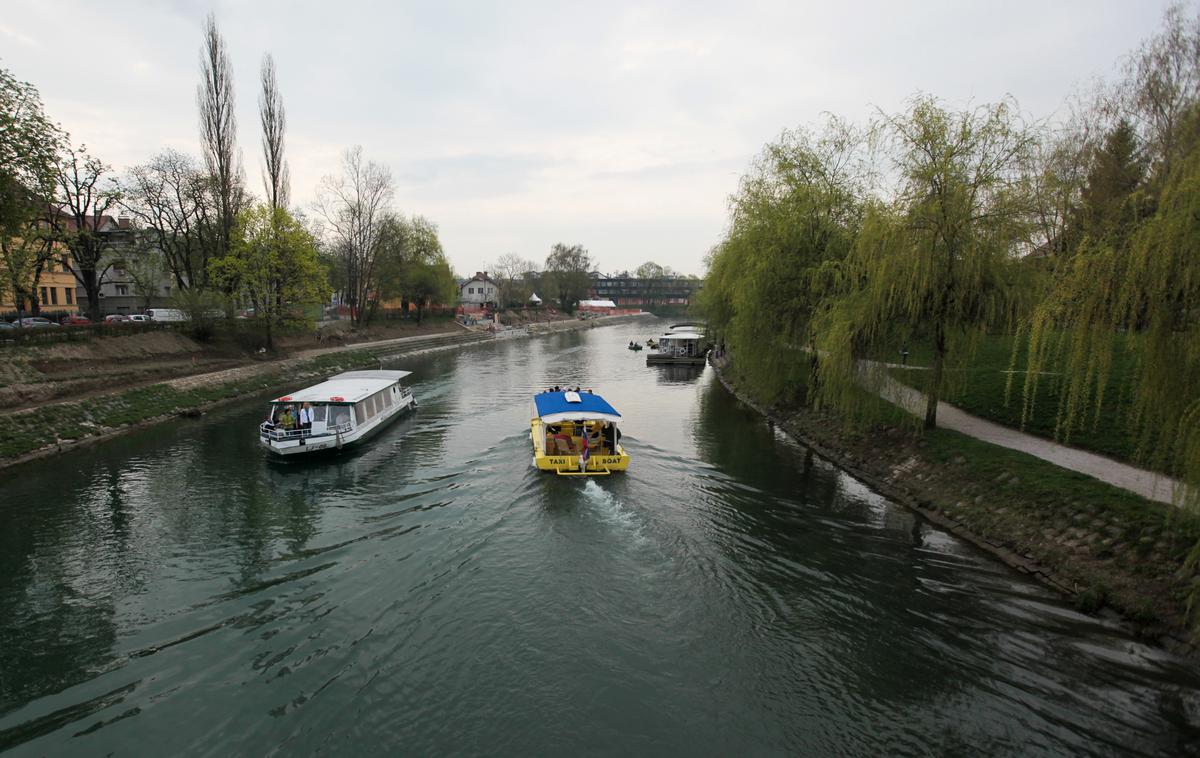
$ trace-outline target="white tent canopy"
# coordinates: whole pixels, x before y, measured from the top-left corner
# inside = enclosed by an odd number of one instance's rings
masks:
[[[532,293],[529,299],[529,302],[537,304],[542,302],[542,300],[536,293]]]

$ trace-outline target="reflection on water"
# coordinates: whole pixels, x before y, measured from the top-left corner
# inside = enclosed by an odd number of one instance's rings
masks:
[[[255,445],[259,403],[249,403],[6,472],[0,535],[0,747],[28,754],[337,752],[478,753],[624,752],[722,754],[1180,754],[1200,749],[1187,714],[1198,711],[1194,668],[1126,636],[1111,623],[1075,614],[1058,599],[820,462],[805,468],[803,451],[728,395],[705,367],[645,365],[644,355],[626,350],[629,328],[610,327],[434,354],[407,361],[421,405],[361,449],[323,460],[269,461]],[[529,396],[552,384],[593,386],[625,414],[624,440],[634,459],[627,475],[582,480],[540,474],[530,466]]]
[[[659,364],[651,367],[659,384],[672,385],[694,383],[704,374],[706,366],[702,365],[672,364]]]

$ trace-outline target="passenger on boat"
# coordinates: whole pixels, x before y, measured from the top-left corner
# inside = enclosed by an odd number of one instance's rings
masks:
[[[278,426],[286,430],[291,430],[295,428],[296,422],[295,418],[292,414],[291,406],[285,406],[279,418]]]
[[[572,438],[562,430],[561,426],[555,425],[548,428],[549,435],[548,439],[553,443],[554,452],[561,454],[571,454],[573,451]],[[550,445],[547,445],[547,451],[550,452]]]
[[[312,408],[311,403],[305,402],[299,412],[299,428],[305,430],[311,429],[314,412]]]

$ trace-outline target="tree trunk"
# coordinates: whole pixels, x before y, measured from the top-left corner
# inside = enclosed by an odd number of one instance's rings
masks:
[[[94,268],[88,268],[80,271],[83,286],[88,299],[88,315],[94,323],[100,321],[100,314],[99,279]]]
[[[945,352],[945,338],[943,330],[939,325],[936,331],[934,342],[934,357],[926,392],[927,400],[924,424],[924,429],[932,429],[936,427],[937,409],[942,381]]]

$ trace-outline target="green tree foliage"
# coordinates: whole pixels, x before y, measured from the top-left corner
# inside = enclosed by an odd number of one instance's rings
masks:
[[[1145,175],[1145,166],[1140,154],[1136,133],[1128,120],[1123,119],[1108,134],[1101,149],[1095,155],[1082,193],[1079,211],[1079,234],[1095,240],[1108,240],[1115,244],[1122,245],[1140,216],[1139,199],[1135,195]]]
[[[379,293],[382,300],[399,299],[404,306],[415,305],[419,324],[427,307],[434,304],[454,303],[457,295],[457,283],[438,237],[436,224],[421,216],[415,216],[408,220],[393,213],[384,221],[381,233],[379,260]]]
[[[1187,479],[1194,504],[1200,479],[1200,366],[1200,236],[1200,109],[1195,109],[1171,141],[1183,154],[1162,187],[1155,213],[1136,228],[1124,246],[1107,239],[1085,240],[1061,269],[1054,289],[1033,315],[1030,339],[1030,370],[1025,387],[1026,414],[1035,400],[1042,371],[1062,369],[1065,375],[1057,432],[1065,439],[1080,426],[1125,398],[1105,397],[1114,353],[1122,343],[1136,354],[1134,386],[1129,389],[1130,417],[1140,457]]]
[[[901,339],[926,341],[933,355],[924,422],[927,428],[935,427],[947,356],[989,327],[1013,322],[1025,292],[1019,285],[1012,258],[1026,239],[1029,206],[1025,171],[1033,142],[1011,103],[1005,102],[962,112],[948,111],[932,97],[915,97],[906,112],[886,118],[879,126],[887,140],[900,184],[891,203],[874,203],[843,271],[843,291],[833,300],[820,325],[818,345],[832,358],[822,363],[822,391],[826,400],[844,407],[855,397],[845,390],[860,379],[856,358]]]
[[[812,344],[811,323],[824,295],[824,270],[848,255],[861,223],[863,183],[863,137],[852,127],[832,119],[820,134],[799,130],[785,133],[778,142],[766,146],[732,200],[730,230],[709,257],[709,272],[700,299],[711,333],[736,355],[738,369],[766,399],[775,399],[792,387],[805,387],[816,351],[810,349],[805,360],[801,349]]]
[[[663,278],[666,274],[667,269],[660,265],[652,261],[648,261],[637,268],[635,272],[635,277],[639,279],[652,279]]]
[[[37,277],[54,252],[41,219],[47,201],[54,193],[57,155],[65,138],[55,125],[45,116],[39,94],[32,85],[16,80],[8,70],[0,68],[0,264],[3,268],[3,286],[11,295],[20,311],[26,297],[36,304]]]
[[[567,313],[573,313],[580,301],[586,298],[590,287],[590,272],[593,264],[587,250],[580,245],[568,246],[557,242],[546,260],[546,269],[543,279],[543,285],[546,289],[546,294],[542,297],[557,299],[562,309]]]
[[[281,322],[293,315],[297,307],[323,301],[327,296],[327,279],[318,262],[316,241],[309,231],[284,209],[259,203],[240,213],[234,228],[232,255],[210,261],[210,277],[219,286],[236,284],[237,292],[254,306],[256,319],[263,327],[267,348],[273,348],[273,336]]]
[[[16,80],[7,69],[0,68],[0,230],[6,238],[18,236],[40,205],[52,195],[55,185],[57,156],[63,141],[63,134],[45,116],[38,91],[30,84]]]

